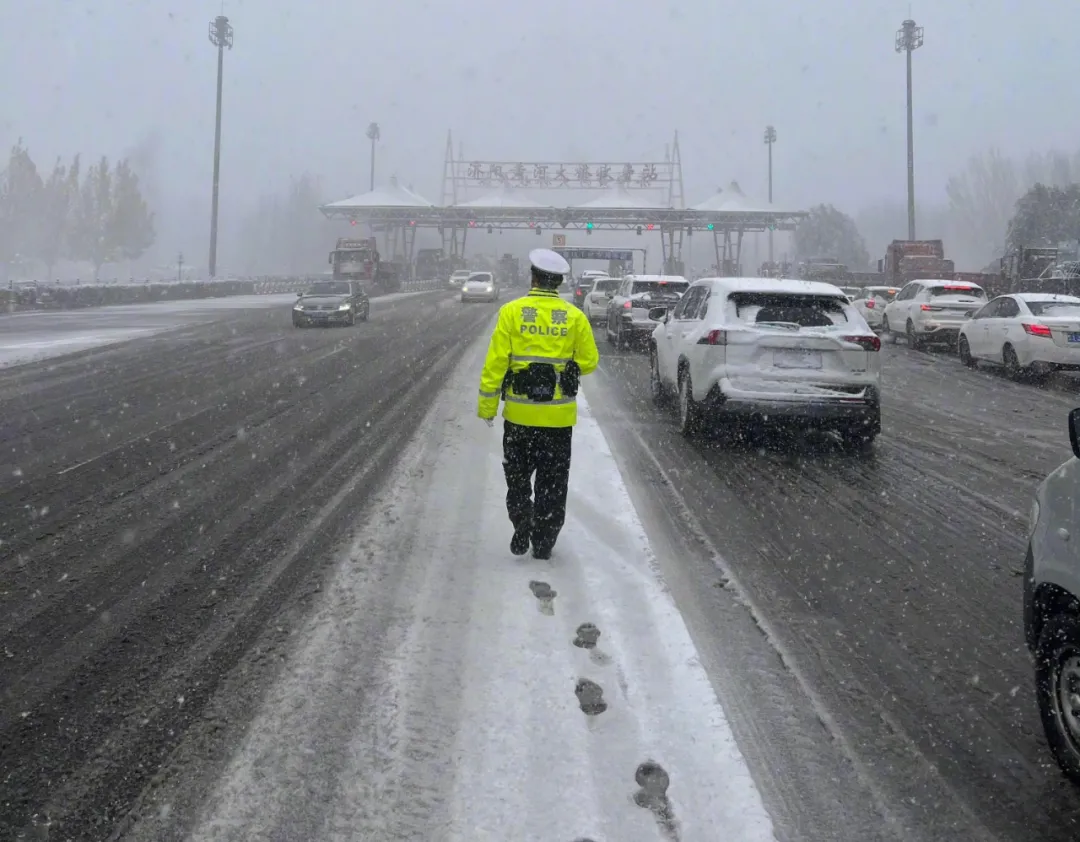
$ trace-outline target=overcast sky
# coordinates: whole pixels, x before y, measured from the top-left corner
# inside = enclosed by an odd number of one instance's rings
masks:
[[[505,0],[357,2],[353,0],[230,0],[224,7],[236,30],[236,48],[226,55],[222,201],[235,206],[306,169],[320,175],[334,199],[365,190],[368,176],[366,125],[376,119],[383,129],[378,164],[437,203],[447,128],[464,143],[466,157],[516,159],[659,159],[675,129],[679,129],[689,204],[736,178],[750,197],[765,197],[764,126],[775,124],[776,203],[802,207],[825,200],[851,212],[870,202],[905,198],[904,59],[894,52],[894,36],[910,5],[896,0],[692,0],[676,3],[635,0]],[[122,154],[155,130],[163,136],[161,187],[174,199],[208,193],[212,162],[215,56],[206,31],[222,4],[197,0],[0,0],[0,141],[7,147],[21,135],[40,164],[57,154]],[[1051,0],[937,0],[915,4],[911,12],[926,31],[926,45],[915,54],[916,165],[919,195],[940,201],[945,180],[973,153],[994,145],[1010,153],[1080,146],[1080,112],[1064,103],[1075,87],[1080,4]]]

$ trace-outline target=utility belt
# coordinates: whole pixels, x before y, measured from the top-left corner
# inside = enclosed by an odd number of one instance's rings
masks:
[[[508,371],[503,384],[503,397],[511,389],[517,394],[525,397],[532,402],[542,403],[554,400],[557,386],[565,397],[574,398],[578,392],[580,381],[580,368],[574,359],[565,364],[563,372],[557,372],[554,364],[546,363],[531,363],[521,370],[514,372]]]

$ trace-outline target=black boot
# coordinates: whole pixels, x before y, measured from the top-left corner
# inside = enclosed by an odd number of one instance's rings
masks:
[[[547,560],[551,558],[553,548],[549,545],[538,544],[534,543],[532,549],[532,556],[534,559]]]
[[[510,550],[513,554],[518,556],[523,555],[528,551],[531,540],[531,524],[524,524],[520,528],[516,528],[512,537],[510,544]]]

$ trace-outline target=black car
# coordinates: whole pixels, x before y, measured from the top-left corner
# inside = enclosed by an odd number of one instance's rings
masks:
[[[353,325],[357,321],[368,321],[370,306],[368,294],[359,281],[322,281],[312,284],[306,292],[300,293],[292,311],[292,319],[294,327],[305,327],[315,325]]]

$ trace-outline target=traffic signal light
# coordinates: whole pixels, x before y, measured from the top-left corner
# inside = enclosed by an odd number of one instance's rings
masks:
[[[636,229],[636,234],[640,236],[641,234],[642,236],[642,228],[639,224]]]
[[[538,236],[541,235],[542,231],[541,227],[537,226],[535,229],[535,231]]]
[[[709,223],[706,228],[710,231],[713,231],[715,227],[713,223]]]
[[[586,225],[586,229],[591,231],[594,227],[594,224],[591,222],[587,222]]]
[[[650,223],[646,225],[647,229],[647,230],[652,231],[654,228],[654,224]]]
[[[493,227],[489,225],[487,228],[487,233],[489,234],[493,233]]]
[[[768,225],[768,229],[771,231],[775,231],[777,228],[777,226],[775,222],[770,222]]]

